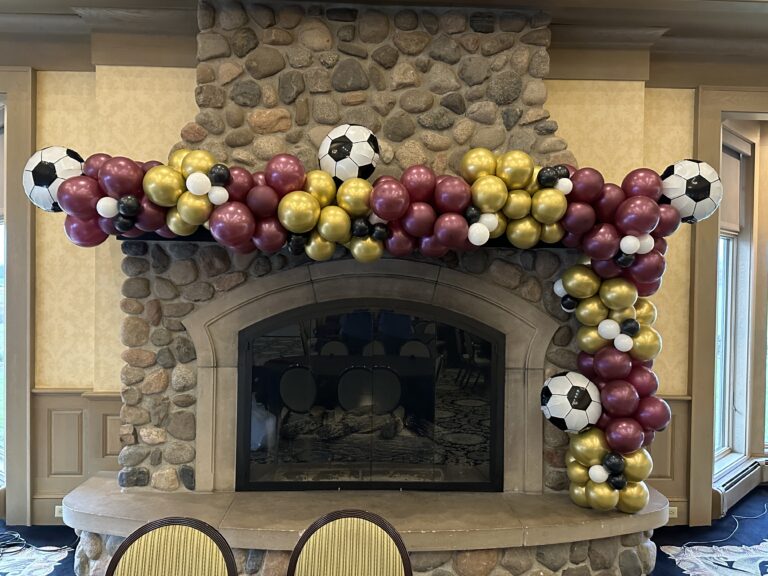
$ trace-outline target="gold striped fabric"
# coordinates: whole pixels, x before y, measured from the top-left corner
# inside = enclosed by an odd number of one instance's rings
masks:
[[[177,525],[171,525],[158,528],[140,537],[126,550],[115,571],[115,576],[227,576],[226,564],[221,552],[214,542],[201,531],[187,526]]]
[[[342,518],[328,523],[316,531],[307,541],[298,558],[296,576],[404,576],[403,560],[395,543],[384,530],[372,522],[359,518]]]

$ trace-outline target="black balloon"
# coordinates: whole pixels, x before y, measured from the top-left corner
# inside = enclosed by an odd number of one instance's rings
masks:
[[[305,248],[307,240],[305,236],[298,234],[293,234],[289,236],[287,244],[289,253],[292,255],[299,255],[304,253]]]
[[[117,204],[119,214],[129,218],[135,218],[141,212],[141,201],[135,196],[131,195],[121,196]]]
[[[552,167],[543,167],[539,172],[537,177],[537,181],[540,187],[545,188],[550,188],[554,187],[557,182],[559,178],[558,173],[556,169]]]
[[[113,226],[118,232],[123,233],[130,231],[134,227],[135,221],[133,218],[127,217],[119,214],[112,219]]]
[[[614,258],[615,263],[622,268],[629,268],[634,263],[635,259],[635,254],[627,254],[622,252],[618,252]]]
[[[466,210],[464,214],[465,218],[470,226],[471,225],[478,222],[482,214],[482,213],[477,207],[473,206],[469,206]]]
[[[563,165],[564,164],[560,164],[553,167],[557,174],[558,178],[569,178],[570,176],[570,172],[567,166]]]
[[[212,184],[216,186],[225,186],[229,182],[230,178],[230,172],[229,168],[225,165],[219,163],[212,166],[209,171],[208,176]]]
[[[579,304],[579,300],[569,295],[564,295],[561,300],[561,308],[565,311],[570,313],[575,311]]]
[[[604,456],[602,464],[607,470],[613,474],[620,474],[624,471],[625,465],[625,461],[622,455],[618,453],[614,452],[610,452]]]
[[[611,474],[607,480],[608,484],[612,487],[617,490],[621,490],[625,488],[627,484],[627,478],[622,474]]]
[[[629,336],[634,337],[639,332],[640,328],[640,324],[634,319],[629,318],[622,321],[620,327],[621,333]]]
[[[362,218],[357,218],[352,221],[351,232],[352,236],[357,237],[365,237],[371,235],[372,230],[369,222],[366,218],[360,217]]]
[[[383,241],[388,238],[388,230],[386,224],[378,223],[373,226],[373,230],[371,234],[372,238],[376,240]]]

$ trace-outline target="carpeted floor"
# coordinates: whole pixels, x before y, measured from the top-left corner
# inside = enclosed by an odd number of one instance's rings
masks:
[[[76,541],[76,536],[73,530],[65,526],[45,526],[25,527],[15,526],[7,527],[4,522],[0,519],[0,576],[45,576],[51,574],[55,576],[74,576],[73,560]],[[31,547],[19,552],[19,547],[13,547],[14,532],[19,534]],[[61,550],[64,547],[71,547],[72,551]],[[39,549],[44,546],[48,551]]]

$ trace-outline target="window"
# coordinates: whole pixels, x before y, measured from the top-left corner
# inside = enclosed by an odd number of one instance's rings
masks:
[[[731,423],[731,414],[733,407],[733,325],[735,304],[733,285],[735,276],[736,248],[736,239],[731,235],[721,233],[718,246],[717,296],[716,305],[716,347],[715,370],[715,453],[716,457],[725,455],[731,451],[732,442]]]

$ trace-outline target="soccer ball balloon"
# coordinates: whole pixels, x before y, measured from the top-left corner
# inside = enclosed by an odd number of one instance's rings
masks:
[[[81,175],[84,160],[78,153],[70,149],[58,146],[51,146],[35,152],[26,163],[22,180],[24,191],[31,202],[40,209],[50,212],[61,212],[57,200],[57,191],[62,182],[68,178]]]
[[[547,419],[558,428],[569,433],[579,433],[596,424],[602,413],[599,390],[596,385],[580,373],[574,372],[563,372],[546,380],[541,392],[541,409]]]
[[[331,174],[338,185],[347,180],[353,178],[367,179],[372,175],[379,160],[379,146],[376,136],[368,129],[359,125],[343,124],[331,130],[322,142],[319,149],[318,154],[321,169]]]
[[[692,224],[705,219],[712,215],[720,205],[723,195],[723,185],[717,172],[707,163],[696,160],[681,160],[668,167],[661,175],[663,187],[661,203],[670,203],[679,211],[682,221]]]

